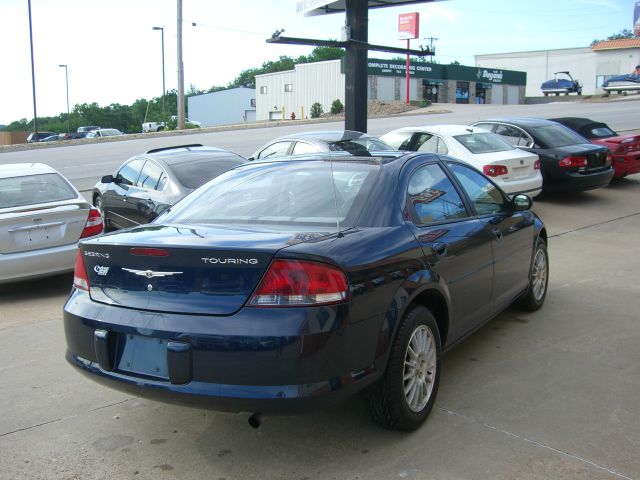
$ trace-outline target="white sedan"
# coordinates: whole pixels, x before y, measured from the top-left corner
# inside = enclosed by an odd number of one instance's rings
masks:
[[[521,193],[534,197],[541,193],[543,180],[540,169],[540,160],[536,154],[518,149],[504,140],[500,136],[481,128],[462,125],[431,125],[416,127],[408,127],[392,131],[381,137],[381,139],[398,150],[404,150],[445,154],[468,163],[488,176],[508,194],[512,196]]]
[[[99,211],[91,206],[79,192],[59,173],[48,165],[36,163],[0,165],[0,283],[4,283],[56,274],[74,270],[78,239],[101,234],[103,230],[103,222]]]

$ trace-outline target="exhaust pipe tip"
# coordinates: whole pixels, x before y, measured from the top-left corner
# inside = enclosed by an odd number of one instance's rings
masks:
[[[255,413],[254,413],[249,417],[248,422],[251,427],[255,429],[257,429],[261,426],[263,418],[261,413],[257,412]]]

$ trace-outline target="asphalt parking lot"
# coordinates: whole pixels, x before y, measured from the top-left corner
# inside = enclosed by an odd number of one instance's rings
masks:
[[[551,272],[547,302],[541,310],[531,314],[509,309],[444,357],[444,371],[435,410],[424,426],[412,435],[385,431],[368,421],[361,399],[355,399],[335,410],[288,417],[267,417],[259,430],[249,428],[246,415],[221,414],[160,404],[105,389],[77,374],[64,360],[65,343],[62,328],[62,306],[71,284],[71,275],[0,287],[0,479],[215,479],[640,479],[640,290],[637,273],[640,269],[640,174],[615,182],[605,189],[573,195],[549,195],[533,207],[548,225]]]

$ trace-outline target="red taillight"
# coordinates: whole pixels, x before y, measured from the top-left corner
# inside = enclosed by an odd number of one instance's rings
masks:
[[[348,300],[348,283],[345,274],[339,269],[329,265],[313,262],[293,260],[274,260],[253,295],[249,301],[249,306],[262,307],[260,306],[277,307],[317,305],[339,303]]]
[[[534,162],[534,170],[540,170],[541,168],[541,163],[539,159]]]
[[[508,174],[508,170],[506,166],[500,165],[484,165],[483,168],[483,173],[488,176],[493,177],[495,177]]]
[[[103,221],[99,211],[96,208],[92,207],[89,212],[88,218],[86,222],[85,226],[81,234],[80,238],[84,238],[93,236],[101,234],[103,231]]]
[[[147,256],[166,257],[170,254],[167,250],[158,248],[130,248],[129,253],[136,256]]]
[[[622,145],[618,146],[613,150],[614,155],[615,154],[619,154],[617,155],[623,154],[627,151],[627,147]]]
[[[588,163],[587,157],[573,156],[569,156],[560,160],[558,164],[560,168],[573,168],[586,167]]]
[[[73,283],[76,288],[89,291],[89,281],[84,264],[81,251],[82,250],[78,249],[76,256],[74,272],[74,279]]]

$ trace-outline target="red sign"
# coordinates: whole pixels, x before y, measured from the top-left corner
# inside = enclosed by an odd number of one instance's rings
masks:
[[[412,13],[400,14],[398,20],[398,32],[400,40],[414,39],[419,38],[419,12],[414,12]]]

